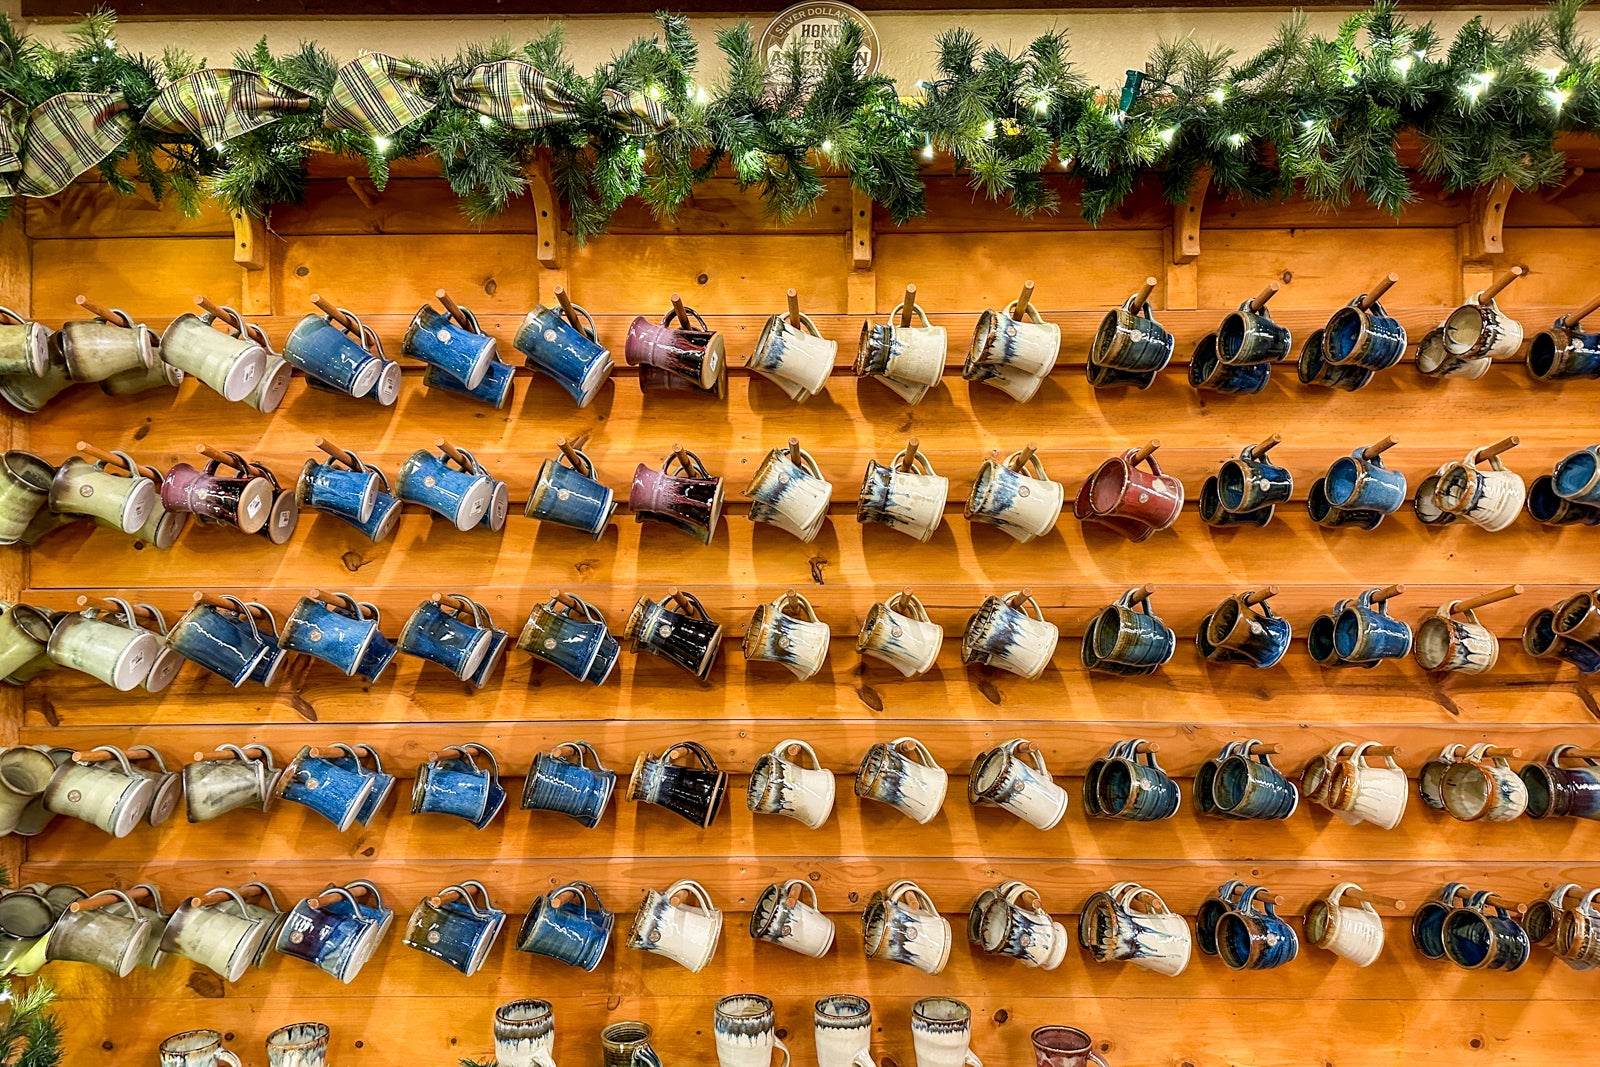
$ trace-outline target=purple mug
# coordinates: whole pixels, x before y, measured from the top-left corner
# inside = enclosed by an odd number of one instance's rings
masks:
[[[637,467],[629,492],[629,506],[638,522],[654,521],[674,527],[709,545],[714,534],[723,504],[724,488],[721,477],[711,477],[695,453],[680,448],[668,456],[659,472],[642,463]]]
[[[162,505],[166,511],[193,513],[203,522],[231,525],[248,534],[255,534],[266,525],[273,511],[275,492],[270,480],[253,473],[226,477],[219,474],[222,464],[212,460],[203,471],[185,463],[179,463],[170,470],[162,481],[160,491]]]
[[[1035,1028],[1031,1036],[1037,1067],[1087,1067],[1091,1064],[1106,1067],[1106,1061],[1092,1049],[1093,1040],[1086,1032],[1071,1027],[1056,1025]]]
[[[703,318],[691,308],[684,308],[681,316],[676,309],[668,312],[658,324],[642,316],[636,317],[630,325],[623,353],[628,364],[657,372],[648,376],[641,374],[641,384],[680,384],[721,396],[726,393],[726,361],[723,334],[710,329]],[[681,326],[676,327],[669,325],[676,316]]]

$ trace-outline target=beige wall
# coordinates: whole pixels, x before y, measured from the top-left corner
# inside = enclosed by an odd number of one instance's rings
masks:
[[[1281,11],[1025,12],[883,13],[872,14],[884,51],[883,69],[905,85],[931,73],[933,40],[942,29],[957,23],[969,27],[985,41],[1019,48],[1039,32],[1057,25],[1069,32],[1075,60],[1096,85],[1119,85],[1125,69],[1142,65],[1142,59],[1160,39],[1189,35],[1209,44],[1225,44],[1247,54],[1264,45],[1283,16]],[[454,51],[462,42],[508,35],[515,39],[528,37],[549,26],[551,20],[503,18],[433,19],[281,20],[150,22],[126,23],[119,31],[119,40],[130,48],[156,54],[172,44],[221,64],[239,47],[251,45],[264,33],[282,50],[304,37],[313,39],[342,59],[366,48],[422,58]],[[607,59],[632,36],[651,33],[655,23],[647,17],[573,15],[566,21],[569,50],[580,70],[588,70]],[[717,69],[713,31],[738,18],[702,16],[692,20],[701,42],[705,76],[711,79]],[[1441,34],[1451,34],[1471,12],[1441,12],[1434,15]],[[1323,11],[1310,17],[1317,30],[1332,34],[1343,14]],[[1584,15],[1592,33],[1600,34],[1600,11]],[[39,26],[37,33],[47,38],[60,34],[58,26]],[[1519,16],[1501,11],[1487,17],[1501,24]],[[0,10],[16,11],[17,0],[0,0]],[[758,15],[751,20],[760,28],[768,16]]]

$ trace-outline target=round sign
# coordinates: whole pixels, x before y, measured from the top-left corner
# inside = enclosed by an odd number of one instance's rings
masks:
[[[876,74],[880,64],[880,46],[876,31],[864,13],[849,5],[831,0],[819,0],[788,7],[775,16],[763,32],[759,44],[760,51],[777,73],[781,69],[781,57],[792,46],[799,45],[808,77],[820,72],[826,50],[837,43],[847,24],[854,23],[862,28],[862,37],[856,60],[856,71],[862,78]]]

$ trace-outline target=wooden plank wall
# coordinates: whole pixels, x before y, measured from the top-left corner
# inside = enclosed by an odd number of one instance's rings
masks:
[[[34,313],[55,325],[81,290],[161,326],[200,293],[246,306],[280,340],[317,291],[367,316],[392,347],[419,303],[441,285],[476,310],[506,350],[520,315],[565,283],[616,352],[634,313],[660,314],[675,289],[726,331],[736,364],[791,285],[842,351],[827,393],[802,406],[735,370],[726,403],[643,394],[625,369],[587,411],[524,370],[505,413],[426,393],[412,371],[393,410],[293,388],[280,412],[263,417],[195,387],[117,401],[84,388],[12,431],[54,461],[84,436],[165,467],[205,441],[240,449],[289,476],[323,433],[388,469],[444,433],[512,483],[513,516],[504,535],[461,534],[408,509],[393,542],[373,547],[332,519],[306,517],[289,546],[198,528],[165,553],[105,532],[68,532],[30,554],[26,597],[56,607],[119,589],[175,609],[197,588],[248,592],[285,611],[306,587],[351,588],[378,602],[393,628],[434,589],[463,590],[514,629],[551,585],[581,591],[619,627],[635,597],[685,585],[728,627],[729,643],[708,685],[626,653],[614,680],[596,691],[511,653],[501,679],[477,695],[404,658],[379,685],[363,686],[319,666],[289,671],[275,690],[230,690],[188,669],[166,693],[121,695],[56,672],[26,689],[23,740],[73,745],[150,743],[177,762],[221,742],[263,741],[285,758],[304,742],[369,741],[404,775],[441,743],[484,740],[517,777],[538,750],[570,736],[590,739],[613,769],[685,737],[703,741],[735,779],[728,809],[709,832],[624,802],[592,832],[514,808],[484,833],[394,811],[342,836],[300,808],[138,832],[121,842],[64,822],[28,843],[22,876],[96,887],[155,879],[170,896],[261,877],[292,902],[332,879],[374,878],[402,920],[419,897],[461,877],[480,877],[515,917],[545,888],[581,876],[627,921],[642,889],[693,876],[729,914],[717,960],[701,975],[617,946],[592,976],[512,952],[508,933],[482,973],[469,980],[401,946],[397,932],[351,986],[282,957],[232,987],[182,961],[118,982],[80,966],[56,966],[74,1067],[149,1062],[160,1037],[191,1026],[217,1026],[252,1065],[270,1028],[307,1017],[333,1025],[338,1065],[434,1063],[487,1054],[493,1006],[520,995],[553,999],[563,1064],[596,1063],[595,1032],[614,1018],[650,1020],[669,1064],[709,1061],[711,1003],[732,990],[770,993],[798,1063],[811,1062],[810,1003],[828,990],[868,994],[877,1013],[879,1062],[910,1066],[909,1005],[932,992],[961,996],[975,1008],[975,1049],[992,1066],[1029,1064],[1027,1032],[1047,1021],[1086,1027],[1116,1065],[1472,1063],[1549,1063],[1589,1035],[1597,984],[1540,953],[1518,974],[1478,976],[1420,959],[1396,915],[1383,959],[1364,972],[1310,949],[1280,973],[1239,975],[1204,957],[1175,980],[1093,962],[1075,949],[1053,974],[956,949],[938,978],[862,959],[858,909],[891,879],[916,878],[958,925],[979,888],[1010,876],[1030,881],[1068,922],[1091,891],[1132,876],[1189,914],[1221,880],[1247,876],[1285,894],[1290,913],[1345,877],[1414,902],[1453,877],[1526,899],[1561,880],[1600,884],[1600,828],[1586,823],[1467,825],[1413,807],[1395,832],[1345,825],[1314,809],[1265,827],[1178,817],[1154,826],[1088,821],[1078,794],[1084,767],[1114,739],[1148,736],[1180,777],[1230,738],[1281,741],[1289,770],[1339,738],[1398,742],[1410,771],[1445,743],[1493,739],[1538,755],[1560,740],[1600,744],[1600,706],[1590,684],[1507,643],[1492,675],[1439,681],[1408,664],[1324,673],[1297,647],[1280,668],[1257,672],[1202,664],[1188,641],[1200,616],[1230,591],[1274,582],[1296,627],[1360,587],[1406,582],[1397,610],[1415,621],[1445,598],[1520,580],[1529,593],[1484,615],[1507,638],[1535,606],[1599,582],[1592,529],[1427,530],[1403,514],[1371,533],[1319,530],[1293,505],[1267,530],[1213,534],[1189,506],[1173,531],[1132,546],[1064,519],[1052,535],[1026,546],[961,519],[960,502],[986,450],[1036,442],[1051,474],[1072,488],[1107,454],[1153,436],[1190,489],[1237,447],[1278,431],[1301,493],[1333,458],[1392,431],[1402,442],[1388,457],[1413,477],[1509,432],[1523,437],[1508,461],[1530,478],[1594,437],[1600,392],[1592,382],[1540,385],[1509,363],[1476,382],[1430,382],[1401,365],[1356,395],[1303,389],[1286,366],[1258,398],[1196,396],[1179,366],[1196,339],[1269,279],[1286,283],[1272,310],[1300,336],[1386,271],[1402,275],[1388,302],[1417,338],[1487,270],[1520,262],[1531,272],[1502,298],[1532,332],[1589,295],[1600,250],[1600,174],[1583,178],[1558,199],[1514,198],[1500,257],[1465,265],[1459,247],[1469,199],[1426,196],[1398,222],[1358,209],[1330,215],[1311,205],[1208,204],[1198,263],[1170,267],[1172,212],[1148,189],[1096,230],[1075,212],[1024,220],[974,199],[959,179],[933,179],[928,219],[897,229],[875,219],[872,269],[852,270],[852,194],[836,179],[815,214],[778,226],[728,182],[714,182],[674,221],[629,204],[613,232],[541,269],[527,202],[477,231],[458,217],[440,181],[401,175],[369,210],[330,167],[302,206],[275,211],[266,271],[235,266],[230,219],[216,210],[190,221],[88,183],[27,209]],[[558,435],[585,439],[604,479],[624,490],[633,468],[683,441],[738,493],[766,450],[798,435],[836,485],[830,523],[810,546],[750,523],[736,501],[709,547],[622,516],[599,542],[521,518],[521,501]],[[944,814],[925,827],[856,800],[843,776],[836,816],[818,832],[744,811],[743,774],[778,738],[803,736],[844,776],[871,742],[918,735],[954,775]],[[963,669],[953,639],[927,676],[909,680],[854,655],[852,637],[872,601],[912,587],[953,638],[982,596],[1027,585],[1068,636],[1041,680]],[[957,367],[977,311],[1011,300],[1025,277],[1064,332],[1063,364],[1028,405],[961,381]],[[907,281],[953,341],[945,384],[914,409],[847,370],[862,317],[896,304]],[[1162,279],[1155,306],[1179,340],[1180,360],[1146,393],[1094,393],[1080,369],[1095,323],[1149,274]],[[954,483],[947,525],[926,545],[853,521],[853,498],[868,458],[887,459],[911,434]],[[1048,834],[966,803],[964,775],[979,749],[1021,734],[1035,739],[1074,793],[1068,817]],[[1076,636],[1094,609],[1141,581],[1185,643],[1153,679],[1090,678],[1078,665]],[[808,683],[742,660],[737,644],[753,606],[794,586],[808,595],[837,636],[826,669]],[[834,954],[813,962],[749,940],[745,913],[765,884],[808,877],[840,927]]]

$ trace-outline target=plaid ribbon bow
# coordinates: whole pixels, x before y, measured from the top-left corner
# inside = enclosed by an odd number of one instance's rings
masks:
[[[515,129],[532,130],[581,117],[581,100],[569,90],[548,78],[538,68],[519,60],[500,60],[477,65],[450,85],[450,95],[456,103]],[[640,92],[624,93],[607,88],[601,99],[609,120],[626,133],[642,136],[676,124],[676,120],[659,102]]]
[[[120,94],[64,93],[50,98],[31,112],[21,143],[21,172],[16,191],[24,196],[41,197],[52,196],[121,147],[135,126],[127,101]]]
[[[308,111],[314,103],[312,96],[256,72],[233,69],[209,69],[195,72],[168,84],[154,100],[142,119],[143,125],[169,133],[189,133],[209,146],[219,146],[292,113]]]
[[[425,72],[423,67],[380,53],[368,52],[339,67],[333,90],[324,108],[324,124],[329,128],[354,130],[374,137],[392,135],[431,112],[437,105],[419,92]]]
[[[608,88],[603,95],[603,102],[610,122],[625,132],[638,136],[645,136],[677,125],[677,119],[658,101],[639,91],[622,92]]]
[[[13,175],[21,169],[21,132],[25,119],[25,111],[20,101],[6,94],[0,93],[0,200],[14,195],[15,189]]]

